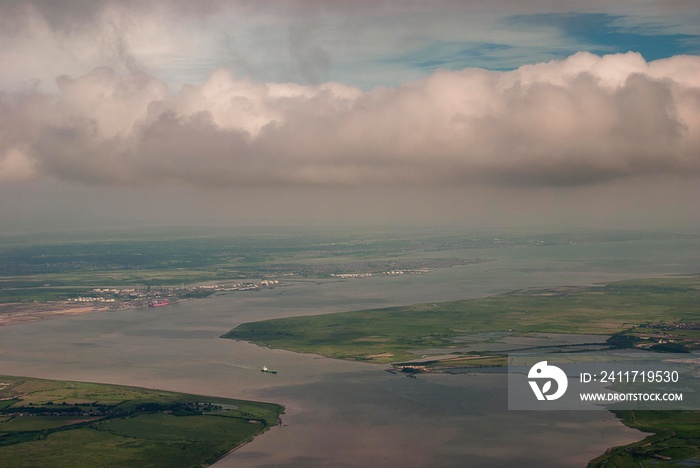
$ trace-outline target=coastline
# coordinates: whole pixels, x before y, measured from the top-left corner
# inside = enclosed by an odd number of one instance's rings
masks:
[[[84,306],[75,307],[75,305],[67,303],[12,303],[0,304],[0,326],[9,326],[32,322],[85,314],[97,312],[104,312],[110,310],[116,310],[106,307]]]

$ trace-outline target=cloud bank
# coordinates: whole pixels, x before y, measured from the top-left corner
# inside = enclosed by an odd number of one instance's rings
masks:
[[[222,68],[214,71],[204,83],[170,91],[165,83],[145,73],[118,72],[105,66],[78,77],[61,76],[55,81],[59,92],[51,93],[34,88],[0,94],[0,180],[23,184],[38,178],[54,178],[88,184],[139,186],[159,184],[184,184],[204,188],[262,186],[385,186],[406,185],[433,186],[486,184],[500,186],[581,186],[641,176],[669,175],[700,176],[700,56],[679,56],[647,63],[638,53],[598,56],[582,52],[563,60],[524,66],[507,72],[467,69],[460,71],[441,70],[423,79],[392,88],[379,87],[366,91],[336,83],[309,85],[257,82]]]

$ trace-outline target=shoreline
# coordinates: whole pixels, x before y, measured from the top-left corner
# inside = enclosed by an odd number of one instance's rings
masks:
[[[107,307],[83,306],[78,307],[67,303],[59,303],[55,304],[47,303],[7,303],[5,304],[0,304],[0,326],[9,326],[38,321],[48,320],[97,312],[103,312],[111,310],[122,310],[120,309],[111,309]]]
[[[148,306],[140,305],[115,307],[103,306],[77,306],[67,301],[49,303],[45,302],[32,303],[20,302],[0,304],[0,327],[5,327],[40,321],[50,320],[93,313],[112,312],[118,312],[122,311],[148,308]],[[197,299],[207,299],[207,297],[202,298],[180,298],[169,304],[182,303]]]

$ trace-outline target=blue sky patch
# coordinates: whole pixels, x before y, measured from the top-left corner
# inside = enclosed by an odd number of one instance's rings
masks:
[[[569,13],[567,14],[543,14],[511,16],[506,19],[506,23],[515,27],[555,27],[576,45],[576,50],[560,50],[558,55],[567,55],[579,50],[585,50],[598,54],[621,53],[630,51],[639,52],[648,61],[659,59],[681,54],[700,55],[700,35],[663,32],[668,30],[661,27],[654,27],[650,25],[634,26],[624,22],[629,17],[600,13]]]

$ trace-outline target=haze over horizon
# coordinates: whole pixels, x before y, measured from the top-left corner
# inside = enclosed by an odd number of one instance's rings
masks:
[[[546,226],[689,230],[700,228],[700,13],[696,1],[538,2],[272,1],[24,1],[0,3],[0,217],[0,235],[53,229],[199,225],[301,225]]]

